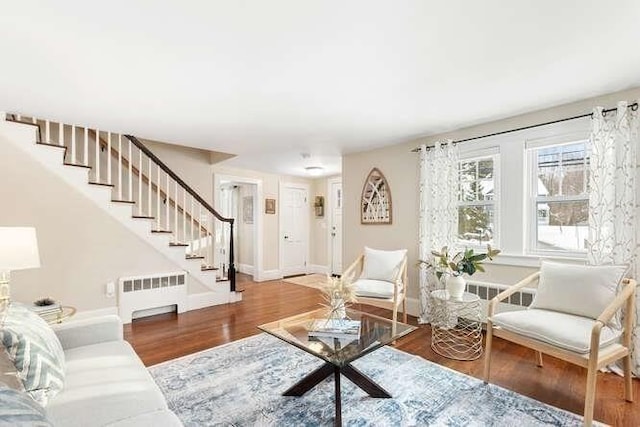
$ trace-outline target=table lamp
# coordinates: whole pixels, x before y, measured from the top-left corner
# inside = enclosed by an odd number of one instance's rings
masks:
[[[6,304],[10,298],[10,291],[9,284],[11,271],[40,267],[40,262],[35,228],[31,227],[0,227],[0,304]]]

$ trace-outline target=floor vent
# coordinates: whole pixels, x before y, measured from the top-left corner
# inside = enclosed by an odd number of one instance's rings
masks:
[[[483,303],[482,316],[484,322],[486,319],[488,302],[498,294],[509,287],[508,285],[503,285],[494,283],[482,282],[471,280],[467,280],[467,292],[478,295]],[[530,305],[535,295],[535,289],[524,289],[515,293],[502,303],[499,304],[498,311],[509,311],[522,310]]]
[[[175,306],[178,313],[186,312],[187,306],[187,272],[176,272],[153,275],[119,278],[119,315],[124,323],[130,323],[136,312],[135,318],[174,310],[163,310],[163,308]]]

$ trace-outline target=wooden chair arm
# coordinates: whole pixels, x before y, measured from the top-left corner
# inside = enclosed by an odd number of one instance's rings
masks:
[[[635,280],[625,278],[622,283],[624,288],[620,292],[616,297],[605,309],[595,321],[602,323],[602,325],[606,325],[612,317],[622,306],[628,299],[635,296],[635,289],[637,284]]]
[[[343,273],[342,276],[345,280],[349,280],[352,276],[356,276],[358,272],[362,270],[362,267],[364,259],[364,255],[360,255]]]
[[[513,294],[520,289],[524,287],[538,279],[541,273],[538,271],[525,278],[519,282],[511,286],[500,293],[490,301],[488,309],[488,317],[492,317],[495,312],[495,310],[499,302],[507,298]]]

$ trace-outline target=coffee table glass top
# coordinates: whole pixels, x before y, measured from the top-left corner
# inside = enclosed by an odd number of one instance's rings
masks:
[[[316,310],[258,326],[258,328],[326,361],[338,366],[343,366],[411,332],[418,328],[396,321],[395,331],[391,320],[355,310],[347,309],[346,314],[348,319],[360,321],[360,334],[345,338],[327,337],[329,336],[317,337],[309,336],[309,330],[316,320],[328,318],[328,311],[325,307]]]

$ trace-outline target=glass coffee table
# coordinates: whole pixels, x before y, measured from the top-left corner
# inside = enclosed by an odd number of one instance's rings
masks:
[[[370,396],[376,398],[391,398],[390,394],[379,385],[351,365],[352,362],[397,339],[417,329],[413,326],[397,322],[394,328],[392,320],[350,309],[346,310],[347,317],[352,320],[360,321],[360,334],[347,337],[337,337],[325,336],[319,337],[309,336],[309,330],[316,319],[327,319],[328,310],[324,308],[258,326],[263,331],[323,360],[324,364],[303,378],[284,392],[283,396],[301,396],[332,374],[335,382],[335,425],[341,425],[341,395],[340,382],[341,374],[363,390]]]

